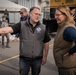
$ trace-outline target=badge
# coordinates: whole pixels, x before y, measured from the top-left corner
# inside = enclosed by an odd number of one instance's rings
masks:
[[[38,31],[36,32],[40,32],[41,30],[41,28],[39,27],[35,29]]]

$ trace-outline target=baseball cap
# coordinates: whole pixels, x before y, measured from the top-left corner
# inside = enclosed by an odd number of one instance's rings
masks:
[[[21,8],[20,12],[26,12],[28,11],[24,8]]]
[[[2,18],[6,18],[5,14],[4,16],[3,14]]]

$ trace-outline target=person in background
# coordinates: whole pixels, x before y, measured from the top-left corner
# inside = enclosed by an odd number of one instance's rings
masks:
[[[0,34],[11,33],[20,33],[20,54],[19,59],[20,57],[19,63],[20,71],[20,75],[28,75],[30,70],[30,66],[31,67],[31,71],[32,75],[39,75],[41,70],[41,65],[44,65],[46,63],[48,54],[49,46],[50,37],[49,36],[47,30],[46,32],[46,28],[44,24],[40,23],[40,8],[36,7],[32,7],[29,12],[29,18],[25,21],[20,22],[15,25],[14,25],[10,27],[0,28]]]
[[[75,12],[75,8],[71,9],[71,15],[74,16]]]
[[[74,18],[75,23],[76,22],[76,8],[74,8],[71,10],[71,14]],[[75,25],[76,25],[76,24],[75,24]]]
[[[20,22],[23,21],[27,20],[28,16],[28,12],[25,8],[21,8],[20,13],[21,17],[20,18]],[[17,41],[19,37],[19,33],[16,33],[14,41]]]
[[[20,13],[21,16],[20,21],[24,21],[27,20],[28,16],[28,12],[25,8],[21,8]]]
[[[70,12],[70,8],[68,6],[64,5],[59,5],[56,9],[55,13],[55,17],[57,21],[58,25],[57,34],[54,41],[53,51],[55,62],[57,66],[59,74],[60,75],[76,75],[76,43],[75,45],[76,41],[76,28],[74,24],[75,24],[74,18],[73,17]]]
[[[6,48],[4,47],[9,48],[10,48],[9,43],[10,39],[9,38],[9,34],[8,33],[0,35],[2,36],[2,48]],[[8,27],[9,26],[7,20],[6,21],[6,16],[2,16],[1,28],[6,27]],[[6,47],[5,44],[5,39],[4,41],[5,36],[7,41],[6,42]]]

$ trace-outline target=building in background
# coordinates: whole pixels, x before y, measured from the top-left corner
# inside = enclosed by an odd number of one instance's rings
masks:
[[[48,13],[51,11],[49,9],[47,9],[46,10],[44,9],[46,7],[49,6],[50,2],[49,0],[5,0],[6,1],[0,0],[0,5],[1,7],[0,7],[0,9],[2,8],[2,10],[0,10],[0,19],[4,14],[6,12],[5,10],[7,10],[8,18],[9,18],[9,23],[16,23],[20,21],[20,15],[19,12],[13,11],[13,10],[17,10],[17,9],[13,9],[13,7],[14,5],[12,5],[10,3],[8,3],[8,1],[11,1],[13,3],[18,5],[21,5],[21,6],[27,7],[29,10],[31,7],[33,7],[33,6],[37,6],[41,8],[41,18],[40,18],[40,21],[42,22],[43,17],[47,16],[46,17],[50,17]],[[12,10],[12,12],[7,10],[7,8],[6,7],[8,6],[11,7]],[[48,14],[48,16],[46,15],[45,14],[44,11],[46,11],[47,14]],[[5,4],[2,3],[4,2]],[[1,6],[1,5],[3,5]],[[4,6],[2,7],[2,6]],[[3,7],[5,7],[3,8]],[[7,1],[7,2],[6,2]],[[17,7],[17,6],[16,6]]]
[[[30,10],[26,7],[22,6],[18,4],[17,5],[17,1],[15,2],[14,2],[7,0],[0,0],[0,21],[3,15],[6,15],[7,16],[9,23],[15,23],[19,22],[20,18],[20,13],[19,12],[21,8],[27,8],[25,9]]]
[[[47,16],[42,13],[45,11],[44,7],[45,8],[47,6],[49,6],[50,2],[49,0],[9,0],[11,1],[21,5],[26,7],[30,9],[31,7],[36,6],[40,7],[41,9],[41,19],[40,17],[41,23],[44,16],[49,17],[49,15]],[[47,14],[51,11],[48,9],[46,10],[47,12]]]
[[[18,4],[18,0],[8,0],[13,2],[17,4]]]

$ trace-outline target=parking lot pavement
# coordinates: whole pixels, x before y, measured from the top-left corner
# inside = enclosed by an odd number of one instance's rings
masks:
[[[10,42],[10,44],[11,48],[7,49],[9,48],[2,49],[1,46],[1,42],[0,45],[0,54],[1,52],[0,57],[0,75],[19,75],[19,42],[18,41],[16,42]],[[45,65],[42,65],[41,71],[40,75],[58,75],[57,67],[56,66],[54,62],[53,53],[53,44],[54,38],[52,38],[51,42],[50,40],[50,45],[49,50],[48,57],[47,61]],[[32,75],[30,73],[32,72],[29,72],[29,75]]]

